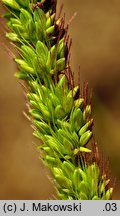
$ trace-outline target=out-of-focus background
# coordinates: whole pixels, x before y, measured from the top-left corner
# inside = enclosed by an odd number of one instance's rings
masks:
[[[78,0],[72,1],[68,0],[64,0],[64,8],[63,10],[66,14],[66,21],[68,22],[76,11],[77,15],[70,26],[69,32],[73,40],[73,43],[71,52],[72,56],[71,62],[74,73],[78,68],[79,63],[81,67],[81,81],[87,80],[89,82],[89,86],[93,89],[93,114],[95,119],[94,128],[94,134],[100,148],[106,157],[109,157],[110,163],[111,175],[116,177],[116,183],[113,195],[113,199],[120,199],[120,10],[119,12],[120,2],[119,0],[110,1],[106,0],[97,1],[93,0],[92,1],[86,0],[87,1]],[[0,20],[0,199],[49,199],[55,191],[52,183],[48,177],[49,172],[44,166],[39,158],[40,154],[36,151],[35,140],[32,135],[32,130],[30,127],[30,123],[22,114],[22,110],[26,109],[25,104],[25,100],[22,89],[15,77],[14,74],[17,69],[15,64],[12,60],[7,47],[11,48],[9,42],[5,39],[4,34],[3,21]],[[58,9],[63,0],[58,0]],[[4,11],[0,3],[0,14]]]

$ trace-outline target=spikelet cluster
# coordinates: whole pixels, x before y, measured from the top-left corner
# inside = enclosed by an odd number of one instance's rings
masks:
[[[25,81],[27,88],[26,97],[27,97],[29,113],[34,129],[33,135],[41,141],[39,147],[43,152],[43,159],[49,167],[51,171],[57,187],[58,199],[81,200],[89,200],[110,199],[112,194],[113,189],[109,187],[109,180],[105,174],[106,173],[101,173],[100,168],[92,148],[87,146],[92,137],[92,131],[93,119],[91,115],[91,105],[86,98],[87,98],[87,91],[81,92],[79,85],[75,85],[73,75],[70,68],[69,61],[69,52],[71,44],[67,31],[68,30],[64,23],[64,19],[56,16],[56,0],[43,0],[39,1],[35,0],[2,0],[3,4],[7,5],[8,11],[4,16],[7,18],[7,24],[10,30],[6,35],[16,46],[19,54],[19,58],[14,59],[18,66],[16,77]],[[89,156],[93,160],[88,160]]]

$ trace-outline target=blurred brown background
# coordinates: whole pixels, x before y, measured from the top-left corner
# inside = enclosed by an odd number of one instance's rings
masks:
[[[72,67],[74,72],[76,72],[79,64],[81,65],[81,79],[89,81],[90,88],[93,88],[94,95],[93,100],[93,113],[95,118],[94,133],[98,144],[104,153],[104,155],[110,159],[111,174],[117,178],[113,199],[120,199],[120,56],[120,1],[118,0],[85,1],[79,0],[72,1],[68,0],[64,0],[64,9],[66,16],[66,21],[68,21],[77,10],[77,15],[71,24],[69,32],[73,40],[72,53]],[[3,21],[1,21],[0,28],[0,94],[0,199],[49,199],[54,192],[54,187],[48,177],[48,172],[39,159],[39,155],[33,142],[35,141],[32,135],[32,130],[29,122],[22,114],[22,112],[25,108],[25,100],[22,89],[14,76],[13,76],[16,70],[16,66],[5,47],[10,47],[9,43],[4,36],[4,30],[2,26]],[[63,2],[62,0],[58,0],[58,7]],[[2,7],[0,4],[0,10],[2,14]]]

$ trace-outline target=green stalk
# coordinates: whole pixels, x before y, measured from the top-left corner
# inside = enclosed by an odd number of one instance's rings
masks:
[[[94,200],[111,199],[113,189],[109,185],[109,179],[105,172],[105,170],[101,171],[101,166],[97,154],[97,148],[94,143],[91,145],[93,119],[91,115],[91,104],[87,94],[87,84],[85,87],[83,92],[81,92],[79,84],[75,86],[74,83],[74,78],[69,65],[69,52],[70,42],[68,39],[68,35],[63,18],[57,20],[56,15],[56,0],[43,0],[39,1],[35,0],[1,0],[7,6],[9,14],[5,17],[8,19],[7,25],[11,31],[5,35],[12,41],[13,41],[18,49],[20,55],[19,59],[14,59],[18,65],[18,72],[16,73],[16,77],[25,81],[27,88],[26,97],[27,95],[29,111],[34,130],[33,134],[40,140],[39,148],[44,153],[43,159],[51,171],[56,184],[58,199],[81,200]]]

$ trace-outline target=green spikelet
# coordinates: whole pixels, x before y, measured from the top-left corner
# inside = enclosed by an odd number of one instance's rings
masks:
[[[92,131],[93,119],[91,115],[91,105],[83,94],[79,85],[74,85],[74,78],[69,65],[69,40],[67,40],[67,29],[65,26],[64,19],[57,20],[56,11],[56,6],[57,0],[45,0],[41,1],[25,0],[1,0],[9,9],[9,17],[7,17],[10,32],[6,34],[6,37],[13,41],[18,49],[19,55],[15,60],[19,69],[16,74],[16,78],[24,80],[28,88],[27,95],[29,113],[34,130],[33,135],[42,142],[38,148],[44,152],[43,160],[48,165],[55,180],[58,193],[58,199],[79,200],[85,199],[92,200],[111,199],[113,189],[109,185],[109,179],[106,177],[105,172],[101,172],[97,158],[97,152],[92,149],[90,141],[93,133]]]

